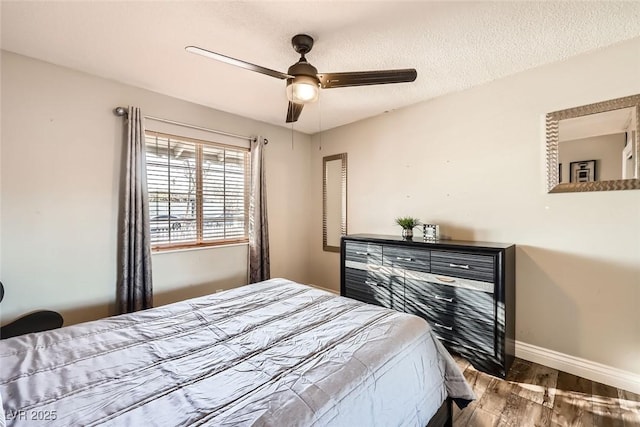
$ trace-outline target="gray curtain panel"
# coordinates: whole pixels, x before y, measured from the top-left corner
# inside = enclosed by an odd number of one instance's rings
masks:
[[[270,279],[269,239],[268,235],[267,200],[264,161],[264,148],[267,143],[266,139],[259,137],[251,141],[251,187],[249,213],[249,283],[254,283],[265,280]]]
[[[139,108],[129,107],[127,123],[127,138],[124,157],[121,199],[119,246],[118,256],[119,256],[117,291],[117,304],[119,313],[128,313],[152,307],[152,284],[149,213],[148,195],[146,173],[145,136],[143,118]]]

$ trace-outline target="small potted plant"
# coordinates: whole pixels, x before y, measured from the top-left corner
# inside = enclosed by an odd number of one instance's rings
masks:
[[[410,217],[399,217],[395,219],[396,224],[400,225],[402,228],[402,237],[408,240],[412,239],[413,235],[413,228],[420,225],[420,221],[416,218]]]

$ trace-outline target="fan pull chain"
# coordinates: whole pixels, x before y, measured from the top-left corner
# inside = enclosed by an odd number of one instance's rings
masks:
[[[319,128],[319,151],[322,151],[322,127],[321,122],[322,124],[322,120],[321,107],[319,102],[318,104],[318,108]]]

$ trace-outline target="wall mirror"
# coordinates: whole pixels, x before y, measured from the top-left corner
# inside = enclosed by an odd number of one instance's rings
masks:
[[[346,219],[347,199],[347,153],[342,153],[334,155],[323,157],[323,248],[325,251],[336,252],[340,252],[340,242],[341,236],[346,235],[347,231]]]
[[[547,187],[548,193],[640,189],[640,143],[640,94],[549,113],[546,116],[547,173]]]

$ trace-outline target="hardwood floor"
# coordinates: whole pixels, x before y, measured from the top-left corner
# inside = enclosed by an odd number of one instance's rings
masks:
[[[472,386],[477,398],[466,408],[460,411],[454,404],[453,417],[453,427],[507,427],[551,426],[592,427],[640,427],[640,395],[595,382],[531,362],[520,359],[516,359],[506,379],[502,380],[478,371],[464,359],[455,357],[467,380]]]

